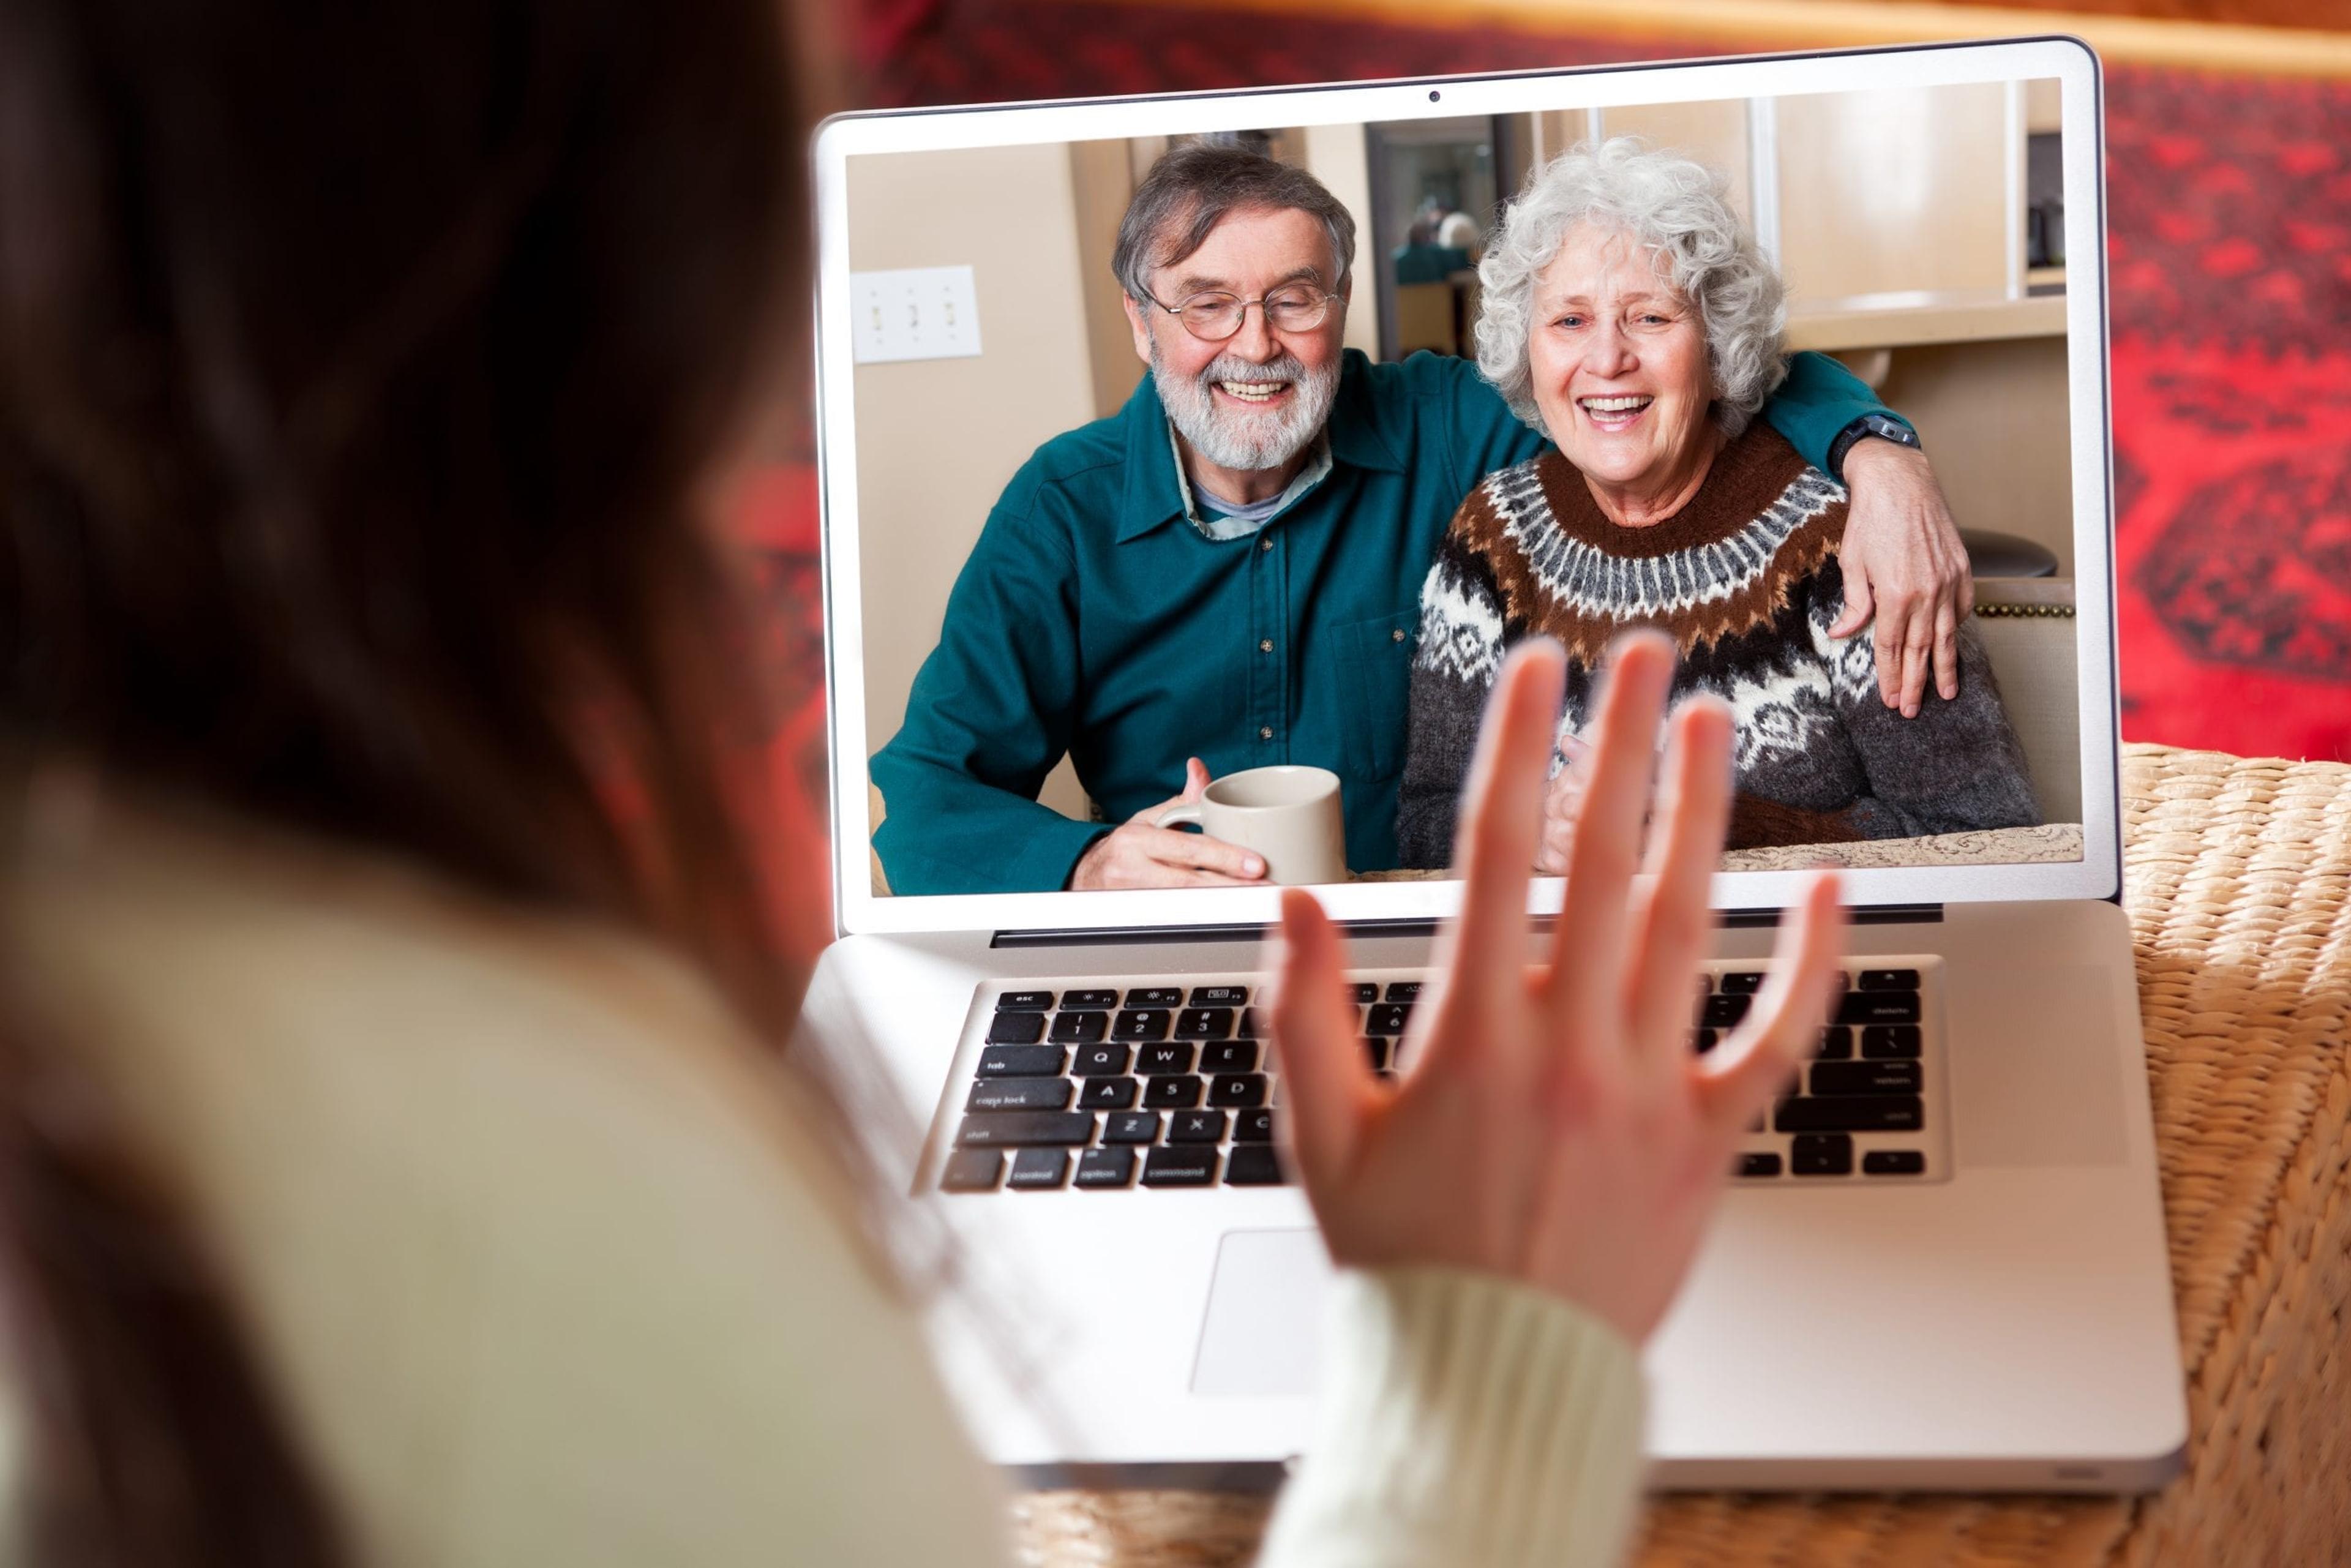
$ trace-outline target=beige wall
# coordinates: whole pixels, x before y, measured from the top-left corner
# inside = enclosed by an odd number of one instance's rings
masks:
[[[859,365],[855,382],[868,746],[876,750],[899,729],[914,672],[936,643],[950,587],[997,497],[1011,476],[1041,443],[1093,418],[1093,378],[1082,310],[1081,262],[1069,148],[1056,145],[858,157],[849,167],[849,256],[854,271],[967,264],[974,267],[983,353],[976,358]],[[1083,808],[1073,785],[1055,784],[1048,800],[1074,815]]]
[[[1743,224],[1753,225],[1750,154],[1749,108],[1745,99],[1687,103],[1611,108],[1600,113],[1602,135],[1635,134],[1643,137],[1655,146],[1679,152],[1722,173],[1728,180],[1729,204]]]
[[[1378,358],[1378,306],[1374,286],[1381,276],[1373,226],[1369,165],[1364,129],[1360,124],[1309,127],[1301,132],[1305,167],[1346,207],[1355,223],[1358,246],[1343,345]]]

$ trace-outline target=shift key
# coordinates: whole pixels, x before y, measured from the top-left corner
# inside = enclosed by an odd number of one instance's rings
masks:
[[[1090,1113],[1024,1112],[967,1113],[961,1124],[956,1142],[963,1147],[993,1147],[1049,1145],[1074,1146],[1090,1143],[1095,1121]]]

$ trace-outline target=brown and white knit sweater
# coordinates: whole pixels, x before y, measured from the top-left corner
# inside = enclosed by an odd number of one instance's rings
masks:
[[[1973,627],[1960,626],[1961,695],[1946,703],[1928,686],[1919,716],[1908,720],[1881,703],[1871,637],[1829,638],[1844,597],[1837,553],[1846,516],[1846,494],[1761,420],[1720,452],[1695,497],[1677,515],[1650,528],[1625,528],[1604,517],[1578,471],[1554,450],[1486,477],[1458,510],[1423,588],[1420,635],[1410,686],[1410,740],[1399,805],[1398,843],[1405,866],[1444,867],[1451,857],[1457,809],[1483,709],[1506,647],[1530,634],[1555,637],[1570,655],[1564,726],[1582,736],[1593,719],[1596,674],[1611,639],[1632,626],[1656,626],[1676,639],[1680,653],[1674,695],[1708,690],[1729,701],[1736,717],[1737,802],[1730,847],[1888,838],[2032,824],[2040,820],[2022,752]]]

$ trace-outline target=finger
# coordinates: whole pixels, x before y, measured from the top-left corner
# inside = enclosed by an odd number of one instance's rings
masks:
[[[1260,855],[1204,833],[1186,833],[1175,829],[1146,827],[1138,836],[1138,847],[1150,858],[1166,865],[1217,873],[1235,880],[1252,881],[1263,878],[1266,864]]]
[[[1627,973],[1634,989],[1627,998],[1635,1050],[1662,1051],[1664,1061],[1684,1061],[1684,1040],[1690,1015],[1691,979],[1710,941],[1713,921],[1708,894],[1728,828],[1732,793],[1732,715],[1726,705],[1711,697],[1691,700],[1677,713],[1666,772],[1666,796],[1650,863],[1656,874],[1639,915],[1637,958]]]
[[[1902,619],[1897,613],[1886,612],[1876,615],[1873,638],[1873,648],[1883,704],[1889,707],[1899,708],[1901,693]]]
[[[1813,879],[1781,932],[1768,978],[1748,1018],[1723,1048],[1697,1066],[1702,1112],[1714,1136],[1727,1147],[1786,1086],[1813,1045],[1827,1012],[1831,977],[1842,947],[1844,927],[1839,878],[1824,872]]]
[[[1908,621],[1904,642],[1902,689],[1902,712],[1906,717],[1916,717],[1919,712],[1930,669],[1934,623],[1922,607]]]
[[[1541,805],[1564,679],[1564,656],[1558,644],[1540,637],[1519,644],[1504,663],[1485,716],[1464,797],[1467,802],[1458,836],[1454,862],[1465,872],[1461,915],[1438,945],[1436,967],[1444,994],[1482,998],[1501,985],[1517,982],[1524,965],[1527,890],[1541,823]],[[1480,1039],[1477,1030],[1460,1030],[1447,1038]]]
[[[1936,620],[1934,655],[1938,691],[1945,701],[1955,700],[1959,694],[1959,662],[1956,639],[1957,615],[1949,601],[1938,606]]]
[[[1274,1048],[1285,1085],[1283,1127],[1310,1194],[1329,1191],[1352,1162],[1366,1091],[1372,1083],[1369,1061],[1356,1045],[1355,1012],[1342,988],[1344,961],[1343,942],[1317,901],[1301,889],[1283,894],[1275,998],[1270,1011]]]
[[[1654,788],[1656,736],[1677,663],[1674,643],[1659,633],[1641,631],[1620,639],[1614,646],[1600,706],[1597,747],[1590,761],[1570,854],[1564,903],[1554,934],[1549,988],[1556,1019],[1583,1026],[1587,1038],[1614,1038],[1597,1032],[1615,1020],[1626,933],[1626,898],[1638,862],[1642,835]]]
[[[1178,798],[1184,801],[1193,801],[1201,799],[1210,781],[1210,776],[1203,761],[1196,757],[1187,758],[1186,784]]]
[[[1842,561],[1844,588],[1844,609],[1828,632],[1832,638],[1841,640],[1853,636],[1867,625],[1875,612],[1874,591],[1865,570],[1858,561]]]

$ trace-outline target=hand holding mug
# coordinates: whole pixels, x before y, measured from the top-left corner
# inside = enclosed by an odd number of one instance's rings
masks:
[[[1162,815],[1200,800],[1210,784],[1207,769],[1199,758],[1187,758],[1186,785],[1178,794],[1134,814],[1108,835],[1095,841],[1081,857],[1071,877],[1071,889],[1087,890],[1250,885],[1261,883],[1267,872],[1263,856],[1205,834],[1193,834],[1157,825]]]

